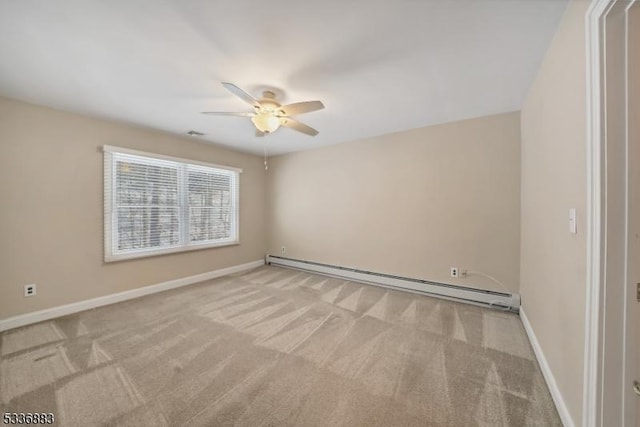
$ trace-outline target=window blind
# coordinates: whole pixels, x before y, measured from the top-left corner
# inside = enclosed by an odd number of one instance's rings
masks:
[[[109,261],[238,243],[238,192],[239,170],[160,156],[109,147],[105,147],[104,159],[105,177],[104,185],[105,195],[105,260]]]

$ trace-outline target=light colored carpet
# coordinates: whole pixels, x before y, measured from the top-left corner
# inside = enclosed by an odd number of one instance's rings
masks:
[[[81,426],[99,425],[280,426],[527,426],[561,426],[560,420],[517,315],[267,265],[256,270],[92,310],[2,333],[0,352],[0,388],[2,412],[53,412],[58,425]]]

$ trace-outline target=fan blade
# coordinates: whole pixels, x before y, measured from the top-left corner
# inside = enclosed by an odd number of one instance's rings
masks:
[[[261,106],[257,99],[256,99],[232,83],[222,82],[223,86],[232,93],[240,98],[244,101],[251,105],[255,108],[260,108]]]
[[[255,134],[256,137],[264,137],[265,135],[266,134],[258,129],[256,129]]]
[[[250,117],[254,117],[255,113],[245,112],[201,112],[201,114],[213,115],[230,116]]]
[[[277,110],[283,114],[281,115],[288,116],[301,114],[318,110],[325,108],[321,101],[308,101],[304,102],[294,103],[282,106]]]
[[[282,119],[281,123],[282,125],[311,136],[316,136],[319,132],[303,123],[288,117]]]

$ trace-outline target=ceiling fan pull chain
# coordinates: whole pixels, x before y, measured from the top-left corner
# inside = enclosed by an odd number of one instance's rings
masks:
[[[267,157],[267,145],[265,140],[264,147],[264,160],[265,170],[268,170]]]

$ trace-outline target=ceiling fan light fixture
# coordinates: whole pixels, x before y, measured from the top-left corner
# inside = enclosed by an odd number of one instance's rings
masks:
[[[253,116],[251,119],[254,124],[258,130],[265,133],[269,133],[273,132],[279,128],[281,124],[280,118],[276,116],[271,112],[262,112]]]
[[[222,85],[232,93],[253,107],[254,112],[202,112],[202,114],[214,115],[231,116],[250,117],[256,129],[256,136],[262,137],[266,134],[276,131],[279,127],[283,126],[310,136],[316,136],[318,131],[297,120],[290,117],[293,115],[302,114],[323,109],[324,105],[319,101],[314,101],[298,102],[285,105],[281,105],[276,99],[276,94],[270,90],[263,91],[263,98],[257,99],[235,85],[224,81]]]

